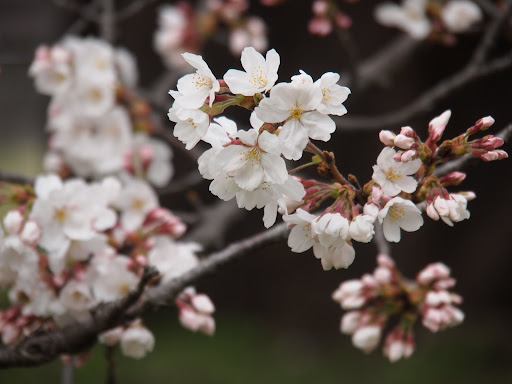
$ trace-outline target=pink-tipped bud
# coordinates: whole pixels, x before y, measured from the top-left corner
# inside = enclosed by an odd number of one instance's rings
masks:
[[[42,234],[40,226],[33,220],[28,220],[25,224],[22,231],[20,236],[22,241],[27,244],[34,246],[37,244],[40,239]]]
[[[431,120],[429,124],[429,133],[436,129],[439,130],[443,131],[448,123],[449,120],[451,116],[451,110],[446,110],[445,112]]]
[[[410,149],[412,150],[404,151],[406,152],[402,153],[400,161],[403,162],[408,162],[414,160],[418,157],[419,154],[418,151],[414,150]]]
[[[377,264],[378,262],[379,266],[384,267],[389,269],[393,269],[395,266],[395,264],[393,260],[389,255],[382,253],[377,256]]]
[[[417,136],[414,130],[409,126],[405,126],[401,128],[400,135],[407,136],[405,137],[413,138]],[[396,143],[395,144],[396,146]]]
[[[414,138],[405,135],[401,133],[402,134],[397,135],[394,140],[394,145],[398,147],[399,148],[406,150],[410,149],[415,142]]]
[[[426,212],[429,217],[433,220],[437,221],[441,218],[440,217],[438,213],[433,204],[429,203],[431,204],[427,204],[426,208]]]
[[[497,152],[493,151],[488,151],[490,152],[483,153],[479,152],[480,156],[479,157],[484,161],[494,161],[499,159],[499,156]]]
[[[317,16],[322,16],[326,14],[328,10],[329,5],[327,1],[325,0],[315,0],[312,5],[312,9],[313,13]]]
[[[352,25],[352,20],[349,16],[344,13],[340,11],[336,11],[334,16],[334,20],[337,26],[343,29],[349,29]]]
[[[495,120],[490,116],[487,116],[480,119],[475,123],[475,127],[479,129],[477,130],[486,130],[494,124]]]
[[[439,181],[444,187],[449,186],[456,186],[461,184],[462,182],[466,177],[466,173],[462,172],[454,171],[440,178]]]
[[[379,138],[382,143],[387,146],[394,146],[394,140],[396,136],[394,133],[388,130],[381,130],[379,134]]]
[[[204,294],[198,294],[194,296],[193,296],[191,300],[192,305],[198,312],[209,315],[215,312],[215,308],[213,303],[210,298],[206,295]]]
[[[310,20],[310,21],[308,25],[308,30],[312,35],[326,36],[332,32],[332,24],[330,20],[323,16],[317,16]]]

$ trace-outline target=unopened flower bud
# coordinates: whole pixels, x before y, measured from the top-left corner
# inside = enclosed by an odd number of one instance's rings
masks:
[[[475,127],[476,127],[480,130],[486,130],[492,126],[495,122],[495,121],[491,116],[487,116],[480,119],[475,123]]]
[[[23,221],[23,217],[21,213],[17,210],[12,210],[7,213],[7,214],[4,219],[4,226],[8,233],[13,235],[18,233],[21,229],[21,228]]]
[[[148,329],[141,325],[139,325],[132,327],[128,328],[123,334],[120,340],[120,344],[122,353],[126,356],[131,357],[135,359],[140,359],[144,357],[153,350],[155,342],[154,336]]]
[[[466,177],[466,173],[462,172],[454,171],[440,178],[439,181],[444,187],[449,186],[456,186],[461,184],[462,182]]]
[[[406,136],[402,134],[400,134],[395,137],[394,142],[395,146],[402,149],[407,150],[411,148],[411,147],[415,142],[415,141],[412,137]]]
[[[371,325],[369,326],[361,327],[354,333],[352,338],[352,342],[354,346],[368,353],[375,349],[379,342],[381,337],[381,328],[376,325]]]
[[[99,335],[98,338],[99,342],[108,346],[113,346],[117,344],[121,339],[122,336],[124,332],[124,328],[120,326],[115,328],[114,328],[104,332]]]
[[[381,130],[379,134],[379,138],[382,143],[387,146],[394,146],[394,140],[396,136],[394,133],[388,130]]]
[[[191,303],[197,311],[198,311],[205,314],[212,314],[215,310],[214,304],[213,303],[207,295],[203,294],[198,294],[191,298]]]
[[[24,226],[24,227],[20,236],[22,241],[27,244],[34,246],[37,244],[42,235],[41,230],[38,224],[33,220],[29,220]]]
[[[429,133],[433,132],[434,130],[441,131],[441,135],[444,130],[451,116],[451,110],[446,110],[445,112],[431,120],[429,124]]]
[[[409,126],[404,126],[403,128],[402,126],[400,133],[397,137],[401,135],[411,138],[414,138],[416,135],[415,131]],[[396,141],[395,144],[396,146]]]
[[[361,317],[361,312],[359,311],[351,311],[344,314],[341,320],[340,329],[342,333],[347,334],[353,334],[357,329],[359,325]]]

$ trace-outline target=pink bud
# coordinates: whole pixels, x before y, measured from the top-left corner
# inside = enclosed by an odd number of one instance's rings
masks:
[[[337,26],[343,29],[347,29],[351,27],[352,23],[352,19],[349,16],[342,12],[338,10],[339,11],[336,11],[334,16],[334,20]]]
[[[317,0],[313,2],[312,9],[313,13],[317,16],[322,16],[326,14],[328,10],[328,2],[324,0]]]
[[[412,138],[416,137],[416,134],[414,130],[409,126],[405,126],[401,128],[400,135],[406,136],[407,137]]]
[[[212,314],[215,310],[214,304],[212,302],[208,296],[204,294],[197,294],[191,299],[191,303],[197,311],[198,311],[204,314]]]
[[[389,255],[382,253],[380,253],[377,257],[377,262],[379,266],[391,269],[395,268],[395,264],[393,260]]]
[[[353,334],[357,329],[360,323],[361,316],[361,312],[359,311],[350,311],[346,313],[345,313],[342,318],[341,320],[340,327],[341,332],[345,334]]]
[[[394,133],[388,130],[381,130],[379,134],[379,138],[382,143],[387,146],[394,146],[394,140],[396,136]]]
[[[418,152],[415,150],[408,150],[401,154],[400,162],[408,162],[413,160],[417,158],[418,156]]]
[[[466,174],[463,172],[454,171],[444,176],[439,179],[440,183],[444,186],[456,186],[462,183],[462,181],[466,178]]]
[[[29,220],[25,225],[20,236],[22,241],[30,245],[35,246],[38,242],[42,235],[41,230],[38,224],[33,220]]]
[[[479,157],[483,160],[486,161],[494,161],[499,159],[499,157],[498,153],[494,151],[490,151],[480,155]]]
[[[480,119],[475,123],[475,127],[479,129],[477,130],[486,130],[493,125],[495,121],[491,116],[487,116]]]
[[[7,213],[7,214],[4,219],[4,226],[8,233],[12,235],[17,234],[21,229],[21,228],[23,221],[23,217],[19,210],[12,210]]]
[[[432,219],[436,221],[440,220],[438,219],[440,218],[438,213],[434,207],[434,205],[432,204],[427,204],[426,208],[426,212],[428,216]]]
[[[332,24],[330,20],[324,17],[321,17],[317,16],[310,20],[308,27],[309,32],[312,34],[321,36],[325,36],[331,33],[332,31]]]
[[[415,142],[415,140],[411,137],[405,135],[401,133],[402,134],[397,135],[394,140],[394,145],[398,147],[399,148],[406,150],[410,149],[411,147]]]
[[[429,124],[429,133],[436,129],[441,130],[441,134],[445,128],[451,116],[451,112],[450,110],[446,110],[445,112],[431,120]]]

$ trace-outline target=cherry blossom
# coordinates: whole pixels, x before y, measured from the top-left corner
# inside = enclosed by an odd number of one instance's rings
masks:
[[[274,85],[277,80],[278,76],[277,72],[280,64],[280,58],[277,52],[273,49],[268,51],[265,58],[252,47],[247,47],[242,51],[241,60],[245,72],[237,70],[231,69],[224,74],[224,79],[233,94],[242,94],[246,96],[251,96],[257,93],[269,91]]]
[[[383,233],[387,241],[394,242],[400,242],[400,229],[410,232],[417,231],[423,224],[423,219],[419,210],[410,200],[405,200],[400,197],[394,197],[389,201],[379,213],[378,216],[379,222],[383,224]]]
[[[427,0],[403,0],[401,6],[391,3],[385,3],[378,5],[375,11],[375,17],[378,22],[385,26],[396,27],[403,30],[412,37],[418,39],[422,39],[426,38],[430,31],[431,27],[430,22],[425,13],[426,11]]]

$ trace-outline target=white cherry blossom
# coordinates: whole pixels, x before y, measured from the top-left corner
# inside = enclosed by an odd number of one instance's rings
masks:
[[[155,339],[152,333],[145,327],[141,324],[137,324],[125,330],[120,339],[120,345],[123,355],[136,359],[141,359],[154,349]]]
[[[411,176],[417,172],[422,163],[420,159],[416,159],[408,162],[399,162],[393,159],[393,157],[396,153],[396,151],[389,147],[385,147],[377,158],[377,165],[373,166],[374,174],[373,172],[372,179],[379,184],[385,194],[393,197],[403,191],[409,193],[413,193],[416,189],[418,183],[415,178]]]
[[[292,252],[301,253],[311,248],[316,242],[314,238],[314,234],[312,231],[312,222],[318,217],[298,208],[295,214],[283,216],[283,220],[288,223],[289,226],[293,226],[288,237],[288,246],[291,248]]]
[[[271,89],[277,80],[278,76],[277,72],[280,64],[280,58],[277,52],[273,49],[268,51],[265,58],[252,47],[247,47],[242,51],[241,58],[242,65],[245,71],[231,69],[226,72],[224,79],[229,87],[231,92],[235,94],[241,94],[247,96],[251,96],[260,92],[265,92]]]
[[[127,181],[120,194],[119,198],[114,202],[114,206],[121,210],[121,223],[124,228],[129,231],[133,231],[139,228],[145,220],[147,214],[154,208],[158,207],[158,199],[153,189],[144,181],[130,178]]]
[[[356,241],[360,242],[367,243],[371,241],[375,232],[373,222],[374,224],[375,218],[371,215],[364,214],[356,216],[350,223],[350,227],[349,230],[350,238]]]
[[[264,130],[260,135],[256,130],[252,129],[248,131],[240,131],[235,135],[241,140],[241,145],[230,145],[221,150],[218,154],[216,159],[222,172],[233,178],[235,182],[240,188],[251,191],[255,189],[265,180],[273,183],[282,184],[288,179],[288,175],[285,162],[280,156],[278,138],[274,135]]]
[[[316,110],[323,99],[322,92],[318,85],[296,81],[291,83],[280,83],[271,90],[270,97],[263,99],[255,110],[257,117],[261,120],[268,123],[284,123],[279,134],[279,140],[282,154],[288,159],[299,160],[302,156],[302,152],[308,143],[308,137],[317,140],[329,141],[331,133],[335,131],[336,126],[332,119]]]
[[[184,53],[183,58],[192,66],[197,69],[196,73],[187,75],[179,79],[177,86],[178,91],[183,95],[179,99],[179,104],[185,108],[193,109],[200,108],[204,103],[209,96],[209,103],[210,107],[213,105],[215,94],[220,89],[220,85],[208,66],[201,56],[189,53]]]
[[[337,84],[340,78],[339,74],[331,72],[327,72],[319,79],[315,82],[321,89],[323,98],[317,109],[320,112],[326,114],[331,114],[341,116],[347,113],[347,109],[342,103],[347,99],[351,92],[349,88],[341,86]]]
[[[209,122],[209,116],[204,112],[198,109],[187,109],[177,106],[175,101],[175,103],[168,113],[168,118],[172,121],[176,123],[173,133],[179,140],[185,144],[187,150],[194,148],[197,143],[205,136],[208,130]]]
[[[420,210],[409,200],[405,200],[400,197],[394,197],[389,201],[379,213],[378,217],[379,222],[383,224],[383,233],[387,241],[392,242],[399,242],[401,237],[400,229],[410,232],[417,231],[423,224],[423,219]]]

